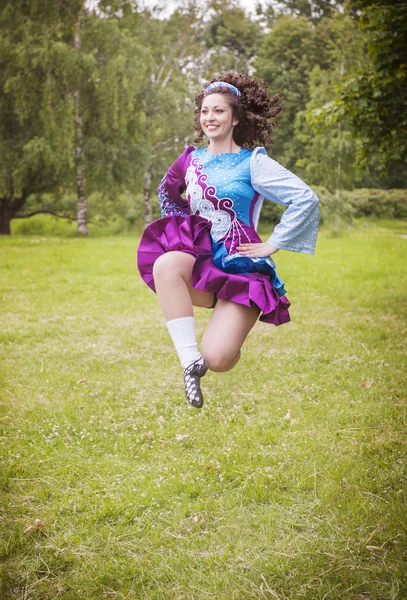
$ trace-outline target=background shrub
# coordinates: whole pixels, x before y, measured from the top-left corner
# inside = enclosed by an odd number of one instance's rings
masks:
[[[392,189],[388,190],[376,189],[355,189],[345,193],[348,195],[350,203],[353,209],[354,216],[357,218],[365,216],[373,216],[379,218],[407,219],[407,190],[403,189]]]
[[[324,187],[313,187],[321,202],[321,225],[337,228],[341,224],[351,224],[354,218],[372,217],[378,219],[407,219],[407,189],[392,189],[388,190],[363,188],[350,191],[342,190],[337,194]],[[144,229],[143,216],[142,196],[128,193],[111,197],[96,192],[88,197],[89,229],[93,235],[112,235],[136,230],[140,232]],[[50,215],[38,215],[25,219],[12,219],[12,234],[46,234],[68,236],[76,236],[76,222],[58,218]],[[75,197],[68,195],[57,199],[50,195],[42,195],[40,204],[41,208],[75,217]],[[282,205],[264,200],[259,223],[260,230],[265,231],[279,222],[285,209]],[[153,198],[153,220],[161,216],[158,202]],[[37,196],[33,201],[39,204]],[[32,208],[29,201],[27,209]]]

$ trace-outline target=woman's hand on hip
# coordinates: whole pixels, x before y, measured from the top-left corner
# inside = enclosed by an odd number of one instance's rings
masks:
[[[273,246],[266,242],[264,243],[248,243],[240,244],[237,248],[238,252],[244,256],[261,258],[269,256],[277,252],[278,248],[273,247]]]

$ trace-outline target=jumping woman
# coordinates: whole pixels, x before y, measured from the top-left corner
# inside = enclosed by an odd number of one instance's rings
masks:
[[[240,358],[242,345],[257,319],[278,326],[290,320],[284,283],[278,276],[271,256],[281,249],[312,254],[315,247],[319,217],[318,197],[304,182],[267,155],[275,116],[280,112],[279,95],[271,98],[265,83],[243,74],[228,72],[221,77],[213,80],[196,96],[194,125],[198,134],[195,142],[200,143],[205,135],[209,143],[203,147],[188,146],[168,170],[157,191],[163,217],[148,226],[143,234],[138,251],[138,266],[142,278],[157,295],[169,331],[183,368],[186,396],[191,405],[199,409],[204,404],[200,380],[208,370],[223,372],[232,369]],[[288,207],[267,242],[262,242],[256,231],[264,198]],[[197,344],[193,311],[194,306],[213,309],[199,348]]]

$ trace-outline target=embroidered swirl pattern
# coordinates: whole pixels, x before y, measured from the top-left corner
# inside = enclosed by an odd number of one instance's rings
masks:
[[[188,216],[170,197],[166,188],[167,175],[165,175],[162,180],[157,190],[158,194],[158,200],[161,209],[161,213],[163,217],[174,215]]]
[[[218,199],[217,194],[217,188],[213,185],[206,185],[208,174],[202,173],[203,165],[198,158],[194,158],[187,170],[185,180],[187,185],[186,190],[187,198],[190,204],[192,214],[197,213],[212,222],[211,231],[211,235],[214,240],[218,241],[227,236],[231,230],[237,223],[236,214],[233,209],[234,203],[232,199],[228,198]]]

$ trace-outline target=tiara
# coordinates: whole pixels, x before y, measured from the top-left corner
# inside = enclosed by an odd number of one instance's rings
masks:
[[[234,94],[235,96],[240,97],[241,93],[236,87],[229,83],[222,81],[218,81],[211,83],[204,91],[205,95],[217,88],[222,87],[226,88]]]

